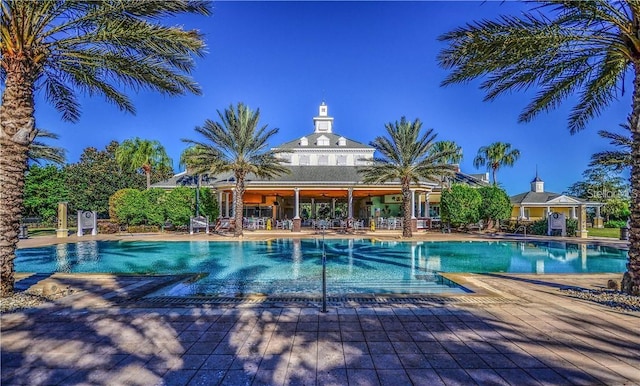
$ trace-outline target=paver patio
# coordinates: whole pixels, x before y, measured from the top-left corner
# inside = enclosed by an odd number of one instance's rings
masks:
[[[164,278],[97,275],[71,275],[57,279],[59,284],[76,288],[77,292],[58,301],[55,305],[1,315],[1,360],[3,385],[340,385],[571,385],[640,385],[640,313],[619,311],[594,303],[572,298],[558,290],[557,283],[594,287],[617,275],[545,276],[526,275],[510,276],[466,275],[464,279],[504,300],[493,302],[465,301],[383,302],[346,302],[329,304],[328,313],[322,313],[318,303],[239,302],[235,304],[154,305],[136,298],[161,283]]]

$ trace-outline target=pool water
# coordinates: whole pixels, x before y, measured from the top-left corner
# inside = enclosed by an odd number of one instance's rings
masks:
[[[465,293],[465,289],[440,277],[439,272],[583,273],[624,272],[627,261],[627,251],[608,247],[582,244],[496,241],[448,242],[384,242],[368,239],[323,240],[319,239],[278,239],[267,241],[222,242],[195,241],[187,242],[101,241],[91,241],[17,250],[15,265],[18,272],[47,273],[51,272],[164,274],[205,273],[201,279],[165,289],[158,295],[177,296],[202,295],[233,295],[253,293],[280,294],[318,294],[321,290],[322,261],[323,249],[327,259],[327,288],[331,295],[364,293],[389,294]]]

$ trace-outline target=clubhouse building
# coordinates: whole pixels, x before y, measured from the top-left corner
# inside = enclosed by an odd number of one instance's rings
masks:
[[[353,140],[334,132],[334,118],[328,115],[328,107],[324,102],[319,106],[318,115],[313,118],[314,130],[308,134],[282,144],[274,148],[288,150],[278,156],[287,160],[288,173],[271,179],[264,179],[251,175],[247,176],[243,215],[247,219],[271,218],[279,224],[288,221],[293,231],[299,231],[302,226],[314,226],[316,219],[329,219],[337,224],[348,220],[358,226],[370,226],[370,221],[375,221],[379,227],[397,227],[397,219],[402,217],[402,201],[400,181],[392,181],[381,184],[364,184],[357,169],[373,159],[375,148]],[[443,181],[425,180],[412,184],[412,222],[414,229],[438,227],[440,215],[439,209]],[[221,218],[233,217],[233,193],[235,182],[232,172],[208,177],[202,185],[213,189],[217,195]],[[462,182],[475,186],[487,185],[487,174],[465,174],[458,171],[453,177],[454,182]],[[183,171],[168,180],[152,185],[155,187],[169,189],[179,186],[191,178]]]

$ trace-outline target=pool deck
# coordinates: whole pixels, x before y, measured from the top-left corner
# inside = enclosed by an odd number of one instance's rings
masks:
[[[72,294],[40,307],[1,315],[1,385],[344,385],[640,385],[640,312],[620,311],[593,302],[577,299],[558,289],[567,286],[594,289],[605,287],[608,279],[620,279],[619,274],[557,275],[499,275],[455,274],[452,278],[477,291],[472,295],[437,296],[420,299],[349,299],[329,302],[325,314],[318,300],[296,301],[244,298],[233,302],[212,300],[195,303],[152,303],[143,296],[184,277],[156,276],[60,274],[33,276],[21,274],[18,285],[73,289]],[[166,240],[234,240],[226,235],[160,235],[136,236],[120,235],[123,239]],[[482,239],[477,235],[419,235],[416,240]],[[34,238],[20,241],[20,247],[39,246],[54,243],[61,239]],[[244,239],[291,236],[252,233]],[[375,238],[398,238],[399,234],[375,232]],[[79,241],[72,237],[64,242]]]

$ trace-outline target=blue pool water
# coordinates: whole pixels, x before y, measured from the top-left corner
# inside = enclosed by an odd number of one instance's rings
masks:
[[[141,274],[207,273],[201,280],[167,289],[160,295],[229,294],[261,293],[276,294],[317,294],[320,290],[323,242],[319,239],[293,240],[289,238],[268,241],[222,242],[195,241],[191,242],[91,241],[18,250],[15,265],[18,272],[136,273]],[[331,240],[324,240],[324,248],[327,258],[328,287],[331,294],[376,293],[405,293],[464,292],[464,289],[446,281],[437,273],[444,272],[577,273],[624,272],[627,260],[627,251],[608,247],[554,242],[544,243],[495,241],[451,242],[383,242],[367,239]]]

